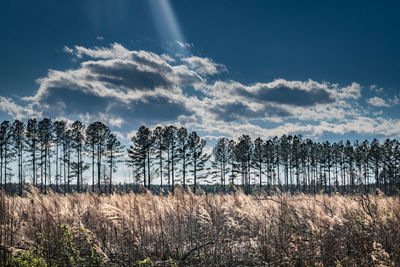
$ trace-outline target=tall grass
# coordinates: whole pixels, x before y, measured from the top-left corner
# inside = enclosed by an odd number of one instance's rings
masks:
[[[247,195],[241,192],[230,194],[195,194],[178,190],[178,192],[164,196],[150,194],[117,194],[100,196],[95,194],[85,193],[64,195],[53,193],[42,195],[34,192],[23,197],[0,195],[0,254],[3,265],[51,266],[55,265],[64,266],[76,265],[85,266],[188,265],[247,266],[255,265],[342,266],[400,266],[400,202],[398,196],[388,197],[382,195],[374,196],[311,195],[299,194],[293,196],[285,194],[267,195]]]

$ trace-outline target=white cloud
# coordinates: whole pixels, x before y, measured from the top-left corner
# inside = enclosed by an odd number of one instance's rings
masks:
[[[204,58],[196,56],[192,56],[190,57],[180,59],[182,60],[182,61],[187,63],[191,68],[195,70],[199,73],[205,75],[214,75],[219,73],[222,71],[226,71],[226,67],[222,64],[218,64],[214,62],[210,59],[208,58]]]
[[[338,90],[336,95],[340,98],[344,99],[348,99],[350,98],[355,99],[359,99],[361,96],[361,85],[358,83],[354,82],[349,86],[347,86],[342,88]],[[336,85],[335,85],[336,87],[338,86]]]
[[[167,62],[172,63],[174,63],[176,60],[167,54],[161,54],[161,55],[160,57]]]
[[[192,47],[194,45],[191,43],[185,43],[177,40],[176,42],[178,45],[179,46],[182,48],[188,47]]]
[[[207,94],[218,97],[226,96],[226,94],[235,97],[241,97],[245,96],[250,97],[264,97],[263,101],[274,102],[287,103],[295,105],[307,105],[317,103],[327,103],[342,99],[358,99],[361,95],[361,86],[357,83],[353,82],[350,86],[340,87],[336,84],[324,82],[320,83],[310,79],[307,81],[290,81],[283,79],[275,79],[274,81],[267,83],[257,83],[247,86],[235,81],[216,81],[213,85],[202,88]]]
[[[387,102],[383,99],[379,97],[378,97],[374,96],[376,97],[369,98],[367,102],[373,106],[378,107],[390,107],[390,105],[386,103]]]
[[[394,99],[390,99],[390,102],[394,105],[398,105],[400,103],[400,99],[398,95],[396,95],[392,98]]]
[[[93,49],[77,46],[72,49],[67,47],[63,49],[81,59],[80,68],[61,71],[49,70],[48,75],[37,80],[39,87],[38,91],[32,96],[23,98],[23,100],[32,102],[32,106],[42,110],[45,115],[65,117],[73,115],[78,116],[84,114],[83,118],[90,120],[102,120],[113,126],[121,128],[128,119],[141,123],[148,124],[154,121],[176,120],[180,115],[190,115],[191,110],[189,98],[184,95],[183,88],[187,86],[197,86],[205,80],[202,74],[190,69],[186,65],[173,63],[176,61],[165,55],[159,55],[145,51],[130,51],[119,44],[113,43],[110,48],[98,47]]]
[[[362,113],[357,103],[353,103],[354,98],[358,98],[362,87],[358,83],[353,83],[349,86],[341,87],[336,84],[324,82],[320,83],[312,80],[304,81],[290,81],[283,79],[277,79],[268,83],[257,83],[250,85],[244,85],[236,81],[217,81],[210,85],[206,84],[199,88],[206,96],[202,101],[207,103],[205,107],[212,111],[217,115],[216,119],[221,119],[232,120],[240,120],[245,121],[249,119],[259,119],[280,122],[286,118],[294,118],[298,120],[311,121],[342,119],[348,116],[356,116]]]
[[[80,68],[71,70],[61,71],[49,70],[48,76],[37,80],[40,86],[38,92],[32,97],[24,97],[24,100],[39,101],[51,94],[52,88],[61,88],[73,91],[80,91],[86,94],[102,97],[109,97],[114,98],[126,103],[141,99],[146,96],[169,96],[180,91],[177,88],[181,86],[194,85],[197,83],[202,83],[203,79],[199,74],[183,65],[170,65],[171,58],[144,51],[130,51],[118,44],[114,44],[109,48],[99,48],[91,49],[77,46],[73,49],[66,47],[64,50],[74,54],[80,58],[84,56],[102,60],[91,60],[83,61]]]
[[[114,114],[106,113],[99,113],[99,115],[100,119],[108,125],[113,126],[120,128],[124,122],[124,121],[121,117],[115,116],[112,115]]]
[[[379,87],[375,84],[373,85],[372,85],[369,87],[371,91],[374,91],[376,93],[382,93],[384,89],[380,87]]]
[[[219,137],[224,136],[231,138],[237,138],[244,133],[249,134],[254,140],[256,137],[271,138],[275,136],[279,136],[291,134],[300,134],[306,138],[319,138],[325,134],[328,133],[339,135],[344,135],[351,132],[361,135],[372,135],[374,136],[381,135],[392,138],[400,138],[400,119],[386,119],[381,117],[375,118],[361,116],[341,121],[329,122],[323,120],[316,124],[312,124],[305,122],[297,122],[293,123],[287,122],[273,128],[266,128],[249,123],[227,122],[221,122],[209,121],[201,123],[197,123],[195,122],[183,124],[183,126],[209,133],[208,137],[215,136]]]
[[[64,51],[73,54],[79,58],[83,56],[88,56],[92,58],[100,58],[104,59],[117,58],[129,58],[130,56],[130,51],[125,48],[121,45],[117,43],[113,43],[110,48],[106,47],[99,48],[99,47],[93,48],[95,49],[88,48],[81,46],[75,46],[74,48],[64,47]]]
[[[96,39],[99,40],[104,40],[104,37],[102,36],[96,36]]]
[[[42,115],[41,113],[34,110],[32,106],[33,105],[22,106],[15,103],[12,99],[0,96],[0,110],[6,113],[13,118],[19,120],[21,120],[34,117],[41,117]]]
[[[373,113],[360,105],[362,89],[361,85],[355,82],[342,86],[334,83],[314,81],[310,79],[305,81],[291,81],[279,78],[269,82],[260,82],[246,85],[237,81],[221,80],[207,81],[210,76],[225,70],[225,66],[215,63],[212,59],[194,56],[183,58],[179,58],[164,54],[159,55],[151,52],[130,50],[115,42],[109,47],[88,48],[80,46],[64,47],[64,51],[74,56],[80,63],[79,68],[63,70],[49,70],[47,76],[36,80],[40,87],[33,96],[21,98],[29,104],[25,106],[18,105],[8,98],[0,97],[1,110],[18,119],[39,115],[70,119],[78,117],[87,123],[96,120],[102,120],[128,138],[135,134],[137,127],[144,124],[150,127],[172,123],[178,126],[184,126],[192,130],[201,131],[209,139],[222,136],[235,137],[244,133],[265,138],[287,134],[302,134],[306,137],[319,137],[325,133],[344,134],[351,132],[362,134],[380,134],[386,136],[399,136],[399,130],[394,129],[393,125],[400,126],[399,120],[382,118],[380,113]],[[368,101],[371,104],[387,106],[399,98],[387,102],[375,96]],[[193,87],[198,91],[186,90],[187,87]]]
[[[129,140],[137,134],[137,129],[133,129],[135,130],[131,130],[131,131],[127,133],[126,138],[127,139]]]
[[[64,46],[63,49],[63,51],[70,54],[74,54],[74,50],[66,46]]]

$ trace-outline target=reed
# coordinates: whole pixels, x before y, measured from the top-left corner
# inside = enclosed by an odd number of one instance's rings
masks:
[[[34,191],[22,197],[0,194],[0,251],[1,261],[3,265],[38,266],[49,265],[114,266],[158,265],[167,266],[184,265],[241,266],[259,265],[340,266],[400,266],[400,196],[368,195],[309,195],[303,194],[289,195],[284,193],[247,195],[240,191],[230,194],[196,194],[178,189],[175,194],[163,195],[126,193],[122,194],[102,195],[87,193],[63,194],[51,193],[43,195]]]

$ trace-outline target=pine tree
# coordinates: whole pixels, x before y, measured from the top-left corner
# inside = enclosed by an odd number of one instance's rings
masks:
[[[330,193],[331,183],[331,178],[332,158],[332,152],[331,145],[329,141],[325,141],[323,144],[323,154],[325,166],[324,167],[326,171],[327,169],[328,175],[329,176],[324,175],[325,179],[324,180],[324,190],[325,194],[326,192]]]
[[[96,159],[95,153],[95,149],[97,141],[96,138],[96,125],[95,123],[91,123],[87,128],[86,130],[85,149],[91,156],[92,181],[92,192],[95,192],[95,157]]]
[[[36,168],[37,162],[36,164],[37,155],[36,155],[38,140],[38,125],[37,120],[33,118],[34,119],[29,119],[27,124],[26,131],[26,136],[25,143],[26,141],[27,151],[30,153],[32,170],[32,184],[36,186],[37,186],[37,172]]]
[[[59,185],[61,181],[61,172],[60,174],[61,168],[59,168],[59,161],[60,157],[59,152],[59,148],[62,143],[63,136],[65,132],[66,128],[66,122],[64,121],[57,121],[55,122],[54,123],[54,129],[55,137],[54,141],[56,149],[56,175],[55,175],[57,190],[59,190]]]
[[[253,144],[249,135],[243,135],[239,137],[239,138],[235,148],[235,157],[236,159],[240,164],[242,180],[242,185],[245,189],[248,193],[250,189],[250,182],[251,182],[250,178],[251,168],[251,157],[253,150]]]
[[[160,181],[160,186],[163,187],[163,154],[167,147],[166,146],[166,142],[164,139],[165,132],[165,128],[163,128],[159,126],[154,129],[153,133],[154,137],[154,148],[157,152],[156,153],[156,158],[158,161],[158,170]]]
[[[182,182],[183,188],[186,188],[186,175],[188,164],[190,160],[190,155],[188,152],[189,146],[189,142],[187,130],[182,127],[178,129],[177,136],[177,157],[181,160],[181,164],[182,168],[181,167],[182,178]]]
[[[67,192],[71,192],[71,185],[70,187],[71,181],[71,157],[73,145],[73,136],[72,131],[71,129],[67,129],[64,133],[62,137],[63,154],[63,158],[64,186],[64,192],[69,191]]]
[[[23,179],[22,174],[23,170],[22,166],[23,160],[23,147],[25,135],[25,128],[24,123],[18,120],[16,120],[13,124],[12,128],[13,146],[14,144],[15,153],[17,156],[18,179],[19,189],[19,194],[21,197],[22,193]]]
[[[267,165],[267,185],[269,190],[270,188],[270,186],[276,184],[275,177],[275,175],[273,175],[274,171],[274,152],[273,141],[271,140],[267,140],[266,142],[265,140],[263,147],[265,160]]]
[[[8,165],[8,164],[13,156],[13,152],[11,148],[12,142],[12,126],[10,122],[8,121],[4,121],[1,123],[0,130],[0,147],[1,151],[0,152],[1,156],[0,171],[0,184],[5,191],[7,188],[7,178],[11,176],[10,169]]]
[[[145,188],[150,188],[150,176],[149,172],[146,178],[146,171],[150,171],[150,152],[152,144],[153,139],[151,135],[151,131],[145,126],[141,126],[137,132],[136,135],[131,138],[131,144],[128,150],[129,163],[134,169],[138,173],[141,171],[143,174],[143,183]],[[145,182],[147,177],[147,183]]]
[[[45,118],[39,122],[38,127],[40,150],[41,155],[40,159],[41,177],[41,191],[43,192],[47,192],[47,180],[50,179],[48,167],[48,160],[52,143],[52,124],[51,119]]]
[[[220,182],[224,189],[225,191],[226,183],[226,178],[229,171],[229,169],[228,165],[232,156],[232,148],[230,145],[230,140],[226,138],[220,138],[217,143],[213,149],[213,159],[214,159],[212,163],[213,167],[219,170],[220,178]]]
[[[81,189],[82,183],[82,176],[84,168],[84,164],[82,156],[84,141],[84,129],[85,127],[83,123],[79,121],[74,121],[71,127],[72,146],[75,150],[76,154],[76,162],[70,162],[70,164],[75,173],[77,181],[77,189],[78,193]]]
[[[89,150],[89,154],[91,151],[92,163],[92,189],[94,192],[94,158],[97,157],[97,180],[98,190],[101,194],[101,175],[102,157],[105,153],[107,148],[107,144],[108,138],[111,133],[110,129],[102,122],[98,121],[90,124],[86,130],[86,149]]]
[[[111,195],[112,191],[112,175],[116,170],[116,168],[117,164],[121,162],[120,158],[124,155],[123,154],[124,147],[117,138],[115,134],[111,133],[110,132],[107,136],[106,146],[107,148],[107,156],[108,160],[107,161],[109,165],[110,172],[109,176],[109,192]]]
[[[240,173],[239,168],[239,162],[237,161],[236,150],[237,143],[233,140],[229,140],[229,150],[231,151],[229,159],[229,165],[231,166],[230,170],[230,174],[229,176],[231,184],[234,185],[237,178],[237,174]]]
[[[262,176],[264,173],[263,169],[264,167],[265,159],[264,144],[263,140],[259,137],[255,139],[254,144],[254,149],[252,155],[252,163],[253,167],[258,171],[254,172],[259,179],[259,187],[262,188]]]
[[[194,193],[196,192],[197,182],[198,178],[204,178],[204,175],[199,175],[201,171],[203,171],[205,167],[206,162],[209,160],[210,156],[205,153],[204,152],[204,148],[206,144],[206,141],[198,136],[196,132],[192,132],[188,137],[189,143],[188,149],[191,156],[190,159],[191,160],[190,164],[192,167],[191,173],[193,174],[193,183],[194,181],[193,187]]]
[[[350,187],[351,192],[354,192],[354,172],[353,168],[355,155],[354,154],[354,149],[349,140],[348,142],[348,139],[344,148],[345,162],[349,171]]]
[[[296,181],[296,190],[299,190],[300,184],[300,161],[302,154],[300,153],[301,151],[302,137],[297,135],[295,135],[292,140],[291,159],[291,168],[294,169],[295,169]]]
[[[165,128],[164,133],[164,137],[165,145],[167,153],[167,166],[168,182],[168,186],[169,184],[171,190],[174,191],[175,183],[175,166],[177,163],[179,159],[179,157],[177,157],[177,128],[174,126],[170,125]]]
[[[275,136],[272,140],[273,146],[273,152],[275,160],[274,159],[274,164],[276,168],[276,178],[278,186],[281,190],[281,184],[280,173],[280,164],[281,160],[280,158],[281,152],[280,154],[281,143],[280,145],[281,141],[278,137]],[[274,172],[274,177],[275,175],[275,170]]]
[[[289,167],[290,147],[290,139],[288,136],[284,135],[280,138],[280,159],[284,168],[285,180],[286,190],[289,190]]]

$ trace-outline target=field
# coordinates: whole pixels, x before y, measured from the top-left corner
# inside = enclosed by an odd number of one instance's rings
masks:
[[[292,195],[279,193],[272,195],[263,194],[247,195],[242,192],[227,194],[195,194],[178,189],[175,193],[163,196],[151,194],[124,194],[100,195],[87,193],[63,194],[50,193],[45,195],[34,192],[23,197],[0,194],[0,226],[1,264],[13,266],[104,266],[173,266],[192,265],[215,266],[275,266],[279,265],[296,266],[400,266],[400,196],[368,195],[312,195],[300,194]]]

